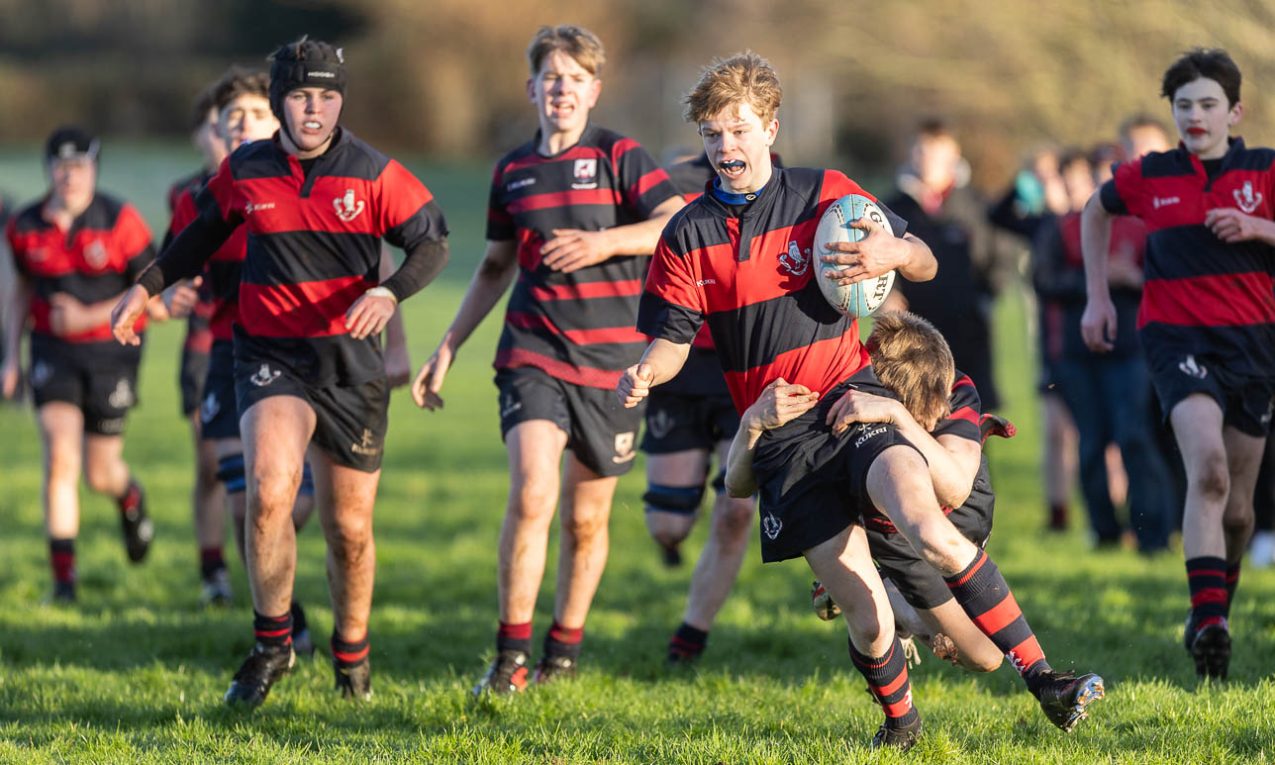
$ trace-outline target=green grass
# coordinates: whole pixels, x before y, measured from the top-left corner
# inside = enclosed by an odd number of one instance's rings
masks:
[[[326,661],[303,662],[254,716],[232,713],[219,703],[230,676],[252,641],[246,584],[239,561],[231,561],[239,602],[227,612],[198,610],[197,555],[189,518],[190,448],[187,427],[176,417],[177,326],[156,327],[148,343],[141,384],[143,404],[131,418],[126,456],[149,490],[159,538],[145,566],[126,564],[111,503],[85,492],[80,543],[81,602],[75,609],[43,606],[49,578],[39,499],[39,445],[29,410],[0,407],[0,762],[615,762],[651,762],[1257,763],[1274,762],[1275,573],[1247,570],[1233,620],[1238,641],[1231,682],[1199,689],[1179,638],[1186,600],[1182,562],[1175,555],[1146,560],[1129,553],[1090,553],[1080,529],[1061,537],[1043,535],[1036,418],[1021,307],[1011,298],[999,315],[1002,379],[1020,437],[991,448],[1000,503],[992,550],[1055,665],[1101,671],[1110,694],[1075,733],[1066,737],[1047,723],[1008,667],[988,676],[973,676],[928,658],[913,674],[914,695],[928,726],[923,742],[907,757],[864,749],[881,715],[848,661],[844,627],[817,621],[807,605],[809,574],[800,561],[762,567],[755,542],[696,677],[663,673],[663,645],[680,618],[691,568],[664,570],[642,526],[640,470],[622,479],[612,522],[612,556],[589,622],[582,677],[574,683],[534,690],[514,699],[475,704],[466,693],[486,665],[495,625],[495,547],[507,483],[490,368],[498,321],[490,320],[463,351],[446,387],[447,407],[440,415],[418,412],[402,392],[395,397],[376,521],[379,565],[372,629],[375,698],[353,706],[334,698]],[[414,360],[421,362],[453,313],[480,249],[485,170],[420,167],[452,221],[456,260],[445,280],[406,305]],[[330,631],[321,536],[314,525],[301,535],[297,585],[319,637]],[[128,194],[153,193],[181,169],[171,155],[133,176],[124,174],[125,148],[103,182]],[[552,564],[537,619],[537,641],[549,622]],[[686,550],[692,561],[705,536],[702,523]],[[158,204],[143,206],[155,224]]]

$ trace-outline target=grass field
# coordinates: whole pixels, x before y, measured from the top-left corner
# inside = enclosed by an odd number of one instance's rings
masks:
[[[622,479],[611,526],[612,556],[591,616],[580,680],[504,700],[473,702],[467,693],[491,653],[495,623],[495,547],[507,483],[489,367],[499,321],[491,318],[463,351],[444,391],[448,405],[440,415],[418,412],[403,392],[395,396],[376,520],[379,568],[371,632],[375,698],[357,706],[335,699],[327,661],[302,662],[255,715],[225,710],[219,698],[252,640],[246,582],[239,561],[231,561],[239,600],[232,610],[198,609],[198,568],[188,500],[192,459],[188,431],[176,415],[177,326],[158,326],[148,340],[139,408],[131,419],[126,455],[148,490],[159,537],[145,566],[126,564],[111,503],[85,492],[79,547],[80,604],[73,608],[43,606],[50,580],[41,523],[39,444],[28,409],[0,409],[0,762],[417,762],[806,763],[860,762],[973,763],[1275,763],[1275,571],[1246,571],[1232,621],[1238,638],[1230,683],[1199,689],[1179,637],[1187,597],[1180,556],[1145,559],[1128,552],[1091,553],[1077,518],[1067,536],[1044,536],[1035,410],[1021,305],[1009,298],[998,316],[1001,377],[1019,438],[992,446],[993,475],[999,494],[997,531],[990,546],[1055,666],[1099,671],[1107,678],[1108,697],[1073,735],[1065,736],[1045,721],[1011,669],[974,677],[928,657],[913,673],[913,690],[928,732],[908,756],[866,751],[881,714],[848,661],[844,627],[817,621],[807,604],[809,574],[800,561],[762,567],[755,542],[696,676],[667,675],[661,666],[666,638],[679,621],[691,567],[665,571],[641,524],[641,471]],[[486,169],[417,167],[448,211],[455,258],[444,280],[405,306],[415,363],[423,361],[455,309],[481,246]],[[103,185],[140,199],[150,221],[160,223],[162,185],[187,167],[185,153],[108,148]],[[308,604],[317,638],[332,628],[323,572],[323,541],[315,525],[301,536],[297,594]],[[0,182],[29,197],[38,191],[40,169],[27,155],[0,154]],[[551,597],[547,587],[537,616],[537,642],[548,625]],[[687,549],[692,562],[706,531],[702,523]]]

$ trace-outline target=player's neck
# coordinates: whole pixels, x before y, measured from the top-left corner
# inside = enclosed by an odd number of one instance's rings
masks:
[[[73,221],[81,215],[91,203],[93,196],[67,199],[54,195],[50,195],[43,208],[43,218],[63,230],[69,229]]]
[[[536,151],[545,156],[554,156],[563,152],[579,143],[587,127],[587,123],[567,131],[555,131],[545,125],[541,125],[540,138]]]

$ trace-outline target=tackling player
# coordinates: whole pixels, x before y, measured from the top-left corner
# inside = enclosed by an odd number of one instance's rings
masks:
[[[606,562],[611,501],[618,477],[632,468],[641,411],[621,409],[610,394],[623,369],[638,359],[646,340],[633,326],[648,258],[668,217],[683,205],[664,172],[636,141],[589,123],[589,116],[601,93],[604,52],[598,37],[578,26],[541,27],[529,45],[527,93],[539,116],[537,136],[498,161],[491,186],[486,254],[449,329],[412,384],[416,404],[432,410],[443,406],[439,393],[455,354],[517,276],[495,361],[502,434],[508,450],[511,479],[507,509],[500,537],[497,654],[474,693],[522,691],[528,680],[534,609],[545,567],[550,523],[561,496],[563,528],[554,616],[536,672],[537,682],[574,675],[587,615]]]
[[[1200,677],[1226,678],[1232,649],[1228,617],[1239,577],[1241,560],[1253,527],[1253,496],[1275,396],[1275,180],[1275,150],[1247,148],[1242,139],[1229,136],[1243,115],[1240,70],[1224,50],[1193,49],[1174,62],[1163,75],[1161,93],[1168,101],[1182,141],[1176,150],[1152,153],[1118,166],[1113,177],[1090,200],[1082,214],[1082,239],[1088,299],[1082,321],[1083,338],[1092,351],[1111,352],[1117,334],[1117,313],[1110,294],[1107,257],[1114,216],[1128,214],[1141,218],[1147,225],[1144,289],[1136,324],[1157,394],[1172,426],[1187,474],[1183,543],[1191,603],[1183,638]]]
[[[14,396],[21,376],[20,343],[30,323],[30,382],[44,454],[43,504],[54,580],[53,601],[70,602],[76,599],[75,541],[79,530],[78,478],[82,470],[90,489],[114,499],[119,509],[125,545],[131,563],[144,560],[155,532],[146,511],[144,493],[122,456],[126,414],[137,403],[136,382],[141,355],[140,340],[126,349],[111,341],[110,311],[116,300],[155,256],[149,230],[134,206],[96,190],[99,155],[99,140],[77,127],[62,127],[50,134],[43,153],[51,184],[45,198],[18,211],[5,230],[15,263],[16,285],[7,309],[4,363],[0,377],[5,398]],[[165,316],[159,301],[142,300],[128,322],[130,332],[142,333],[147,311],[157,318]]]
[[[245,144],[227,160],[197,198],[199,214],[116,307],[114,329],[121,343],[136,342],[129,325],[148,297],[179,279],[192,277],[237,228],[246,227],[247,247],[238,293],[239,323],[235,329],[235,382],[244,450],[247,497],[246,548],[253,599],[256,645],[235,676],[225,698],[229,704],[259,705],[295,661],[290,611],[297,546],[291,512],[309,448],[321,521],[328,543],[328,573],[335,623],[331,644],[337,687],[346,697],[365,698],[371,694],[368,631],[375,563],[371,521],[387,424],[388,386],[378,338],[399,302],[423,288],[439,273],[447,258],[445,222],[430,192],[398,163],[381,154],[338,125],[347,82],[343,52],[332,45],[304,38],[280,47],[271,57],[270,105],[281,126],[273,140]],[[403,265],[389,278],[378,282],[382,238],[407,252]]]

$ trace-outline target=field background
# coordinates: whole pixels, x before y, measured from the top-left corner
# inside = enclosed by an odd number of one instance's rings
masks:
[[[666,639],[680,618],[692,565],[665,571],[642,525],[640,468],[621,481],[613,515],[611,560],[588,625],[583,671],[578,682],[532,691],[514,699],[474,703],[467,694],[491,654],[495,621],[495,547],[507,485],[490,368],[499,317],[489,319],[462,352],[444,390],[448,407],[435,415],[417,411],[404,391],[395,395],[376,519],[379,569],[371,631],[375,698],[354,706],[333,697],[331,671],[323,656],[301,664],[254,716],[226,711],[219,700],[251,642],[250,613],[242,567],[228,545],[238,604],[225,612],[199,610],[197,555],[190,520],[191,449],[188,428],[177,416],[176,364],[181,328],[163,325],[151,331],[142,372],[141,405],[130,421],[126,455],[148,493],[158,538],[145,566],[126,564],[113,505],[84,491],[79,557],[80,604],[72,609],[44,606],[50,578],[41,521],[39,443],[28,408],[0,408],[0,762],[605,762],[904,762],[896,753],[870,754],[865,747],[881,716],[849,662],[843,625],[818,622],[808,607],[809,573],[799,561],[762,568],[755,541],[696,676],[667,675],[662,664]],[[1148,560],[1128,552],[1090,553],[1076,509],[1070,534],[1045,536],[1032,362],[1021,295],[1002,299],[997,322],[1001,385],[1020,436],[989,450],[999,497],[997,531],[990,546],[1056,667],[1100,671],[1110,693],[1078,731],[1066,737],[1047,723],[1010,668],[979,678],[927,658],[913,673],[913,692],[926,721],[926,737],[905,761],[969,763],[1262,763],[1275,761],[1275,572],[1246,570],[1233,616],[1237,648],[1229,684],[1199,689],[1180,641],[1186,596],[1181,559],[1176,553]],[[481,250],[487,166],[409,164],[439,196],[453,230],[453,262],[440,282],[405,305],[414,364],[424,361],[457,306]],[[196,162],[184,148],[107,145],[101,186],[135,199],[156,229],[164,224],[163,189]],[[301,537],[297,584],[320,645],[330,629],[320,532],[314,523]],[[0,151],[0,185],[29,199],[43,183],[34,149]],[[537,645],[548,625],[557,533],[535,632]],[[701,522],[686,551],[693,563],[707,526]]]

